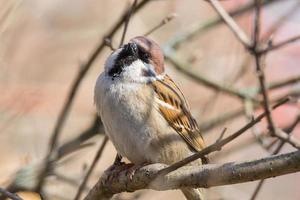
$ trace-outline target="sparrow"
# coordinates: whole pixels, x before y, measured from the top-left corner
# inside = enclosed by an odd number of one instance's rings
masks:
[[[126,158],[135,165],[139,165],[157,163],[172,164],[185,158],[204,148],[205,144],[198,127],[197,123],[191,114],[189,106],[182,92],[172,79],[165,72],[165,66],[163,52],[159,45],[151,39],[141,36],[137,36],[130,40],[129,42],[113,52],[106,60],[104,70],[97,79],[94,92],[94,99],[97,111],[101,118],[107,135],[115,147],[119,155]],[[183,188],[182,190],[187,199],[203,199],[203,195],[201,189]],[[203,160],[196,160],[191,165],[201,165]]]

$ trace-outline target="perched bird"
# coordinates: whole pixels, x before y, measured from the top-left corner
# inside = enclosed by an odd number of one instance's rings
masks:
[[[196,122],[192,116],[187,102],[179,88],[165,72],[165,66],[163,52],[157,43],[150,39],[142,36],[137,36],[111,54],[106,61],[104,72],[100,74],[96,82],[94,98],[97,110],[103,122],[106,133],[114,145],[119,155],[128,158],[134,165],[141,165],[147,163],[160,163],[171,164],[181,160],[206,147]],[[182,190],[187,199],[203,199],[203,195],[201,189],[184,188]],[[202,165],[202,160],[193,161],[192,165]]]

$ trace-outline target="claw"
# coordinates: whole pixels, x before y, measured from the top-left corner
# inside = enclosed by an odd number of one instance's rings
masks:
[[[141,168],[149,164],[147,163],[141,163],[143,164],[135,165],[134,165],[127,170],[126,174],[128,177],[131,182],[133,180],[133,176],[134,176],[136,171]]]
[[[122,156],[119,154],[117,154],[114,161],[113,165],[122,165],[123,164],[122,160]]]

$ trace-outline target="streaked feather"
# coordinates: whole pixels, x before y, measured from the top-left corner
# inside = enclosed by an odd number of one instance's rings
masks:
[[[196,151],[199,151],[205,147],[204,141],[202,137],[199,129],[197,124],[195,120],[192,116],[188,105],[181,91],[168,75],[165,75],[164,79],[155,81],[152,83],[153,87],[158,99],[157,103],[159,104],[159,109],[162,115],[167,121],[174,130]]]

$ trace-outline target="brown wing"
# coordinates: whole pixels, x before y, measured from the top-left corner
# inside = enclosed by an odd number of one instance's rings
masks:
[[[173,129],[196,151],[199,151],[205,147],[204,141],[202,137],[199,129],[197,124],[195,120],[192,116],[189,109],[188,105],[181,91],[180,90],[168,75],[165,75],[164,79],[155,81],[153,83],[154,90],[158,97],[159,109],[164,118],[165,118]]]

